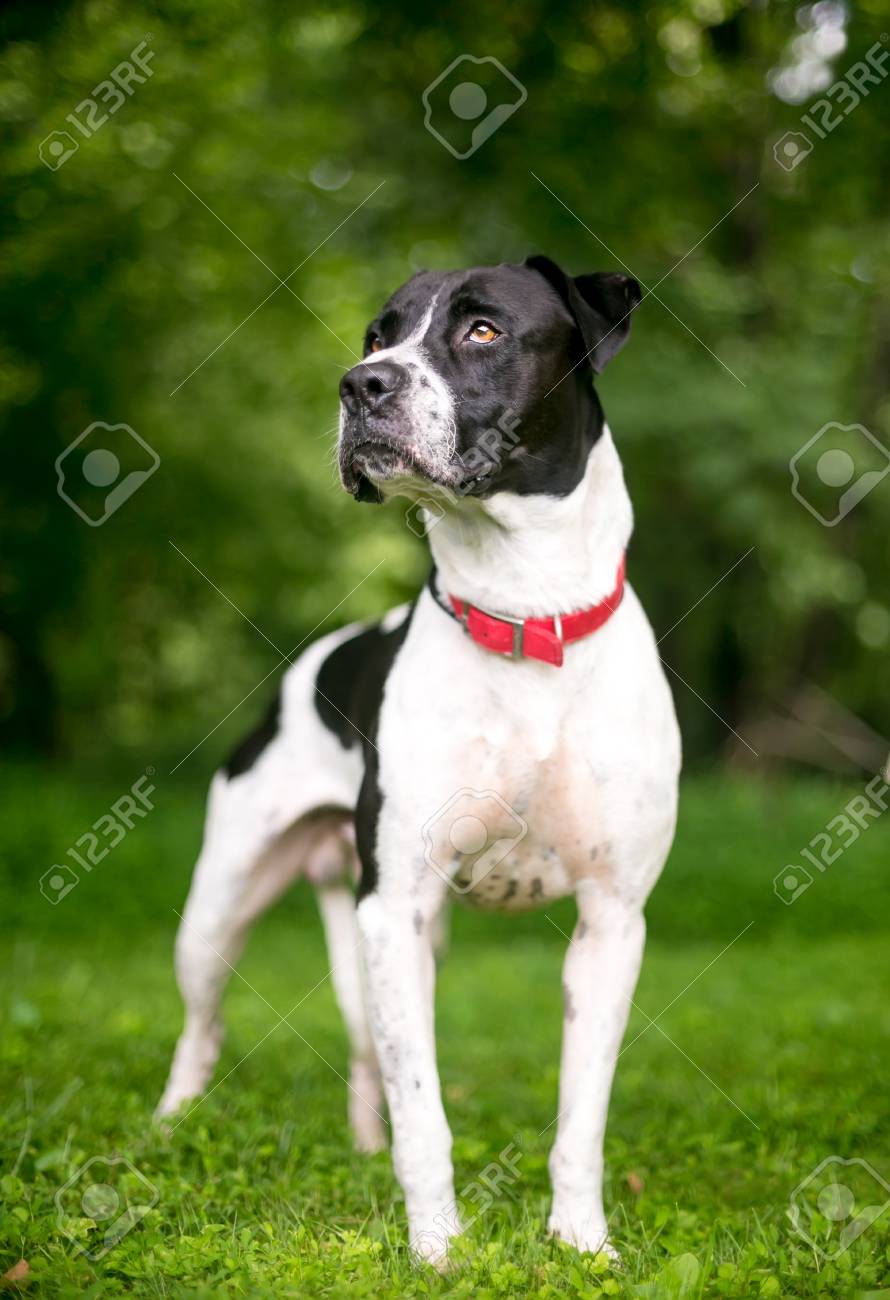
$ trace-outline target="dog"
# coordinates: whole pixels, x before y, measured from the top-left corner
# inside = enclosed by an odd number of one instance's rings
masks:
[[[343,485],[357,500],[378,503],[406,495],[426,522],[434,569],[419,598],[372,625],[346,627],[313,643],[287,671],[271,712],[213,777],[203,842],[176,945],[176,968],[186,1016],[158,1112],[168,1116],[205,1089],[220,1053],[220,996],[252,922],[298,877],[315,885],[330,954],[331,976],[350,1044],[348,1114],[356,1146],[371,1153],[385,1146],[384,1093],[392,1129],[393,1163],[406,1203],[410,1245],[417,1256],[441,1267],[460,1224],[454,1196],[450,1133],[437,1074],[433,1017],[435,950],[447,901],[516,913],[574,894],[579,912],[564,964],[564,1023],[556,1135],[549,1161],[553,1197],[548,1232],[583,1251],[612,1251],[602,1197],[603,1145],[610,1088],[644,948],[644,905],[669,853],[676,822],[680,743],[673,703],[648,620],[623,573],[633,517],[618,455],[592,380],[624,345],[641,291],[633,279],[613,272],[570,276],[546,257],[520,264],[415,275],[395,293],[366,331],[363,359],[340,380],[339,468]]]

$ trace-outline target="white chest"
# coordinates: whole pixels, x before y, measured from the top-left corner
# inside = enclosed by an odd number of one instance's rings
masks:
[[[566,668],[481,657],[478,649],[434,606],[418,610],[413,643],[397,668],[381,726],[381,784],[386,796],[381,834],[387,845],[381,861],[414,862],[417,873],[435,872],[461,902],[477,908],[519,911],[544,905],[574,892],[583,880],[597,880],[611,888],[644,895],[650,883],[651,862],[661,861],[673,828],[678,751],[672,705],[642,612],[633,596],[594,640],[570,648]]]

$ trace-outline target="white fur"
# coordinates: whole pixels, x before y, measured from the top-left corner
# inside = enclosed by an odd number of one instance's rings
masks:
[[[382,807],[377,828],[378,887],[358,905],[372,1033],[391,1117],[395,1169],[405,1195],[411,1243],[418,1254],[437,1263],[460,1226],[454,1214],[450,1134],[439,1091],[433,1030],[434,938],[446,898],[508,910],[537,906],[574,892],[580,916],[564,965],[565,1018],[557,1132],[550,1163],[553,1191],[550,1231],[584,1250],[608,1244],[602,1197],[603,1140],[610,1086],[643,948],[642,908],[667,855],[674,831],[680,751],[673,706],[649,623],[629,585],[620,608],[596,634],[566,648],[564,667],[496,656],[475,645],[425,590],[387,682],[377,732]],[[565,613],[595,603],[611,592],[631,528],[631,512],[615,447],[607,429],[592,451],[584,480],[565,499],[508,495],[455,501],[430,536],[441,588],[486,608],[521,616]],[[251,771],[228,782],[215,778],[205,843],[186,915],[190,924],[233,955],[239,946],[257,870],[286,827],[320,807],[354,808],[361,777],[359,750],[346,751],[318,720],[310,699],[317,665],[343,632],[312,647],[286,676],[283,730]],[[180,933],[180,977],[187,1006],[186,1025],[161,1108],[166,1111],[205,1086],[218,1051],[217,1005],[224,973],[201,945]],[[352,1040],[353,1084],[361,1102],[350,1106],[357,1143],[376,1147],[381,1130],[368,1119],[376,1079],[356,973],[348,963],[340,994]],[[491,842],[510,847],[477,881],[473,855],[455,849],[447,820],[470,810],[487,823]],[[348,947],[348,901],[338,891],[333,929],[331,895],[323,895],[331,947],[341,955]],[[278,868],[266,897],[306,866],[292,860],[291,872]],[[342,830],[333,825],[323,844],[342,859]],[[340,888],[347,869],[325,875],[326,888]],[[450,873],[471,882],[461,893],[448,888]]]
[[[380,877],[377,895],[359,906],[359,922],[367,940],[365,909],[386,915],[385,956],[395,972],[417,961],[413,916],[419,909],[426,928],[448,889],[426,861],[419,831],[460,789],[497,792],[529,829],[504,860],[464,900],[512,910],[576,893],[583,932],[567,956],[565,981],[568,991],[559,1122],[551,1165],[554,1193],[550,1230],[585,1249],[598,1249],[607,1235],[601,1200],[602,1146],[609,1089],[642,951],[642,907],[667,855],[675,825],[679,740],[672,703],[650,627],[630,586],[622,605],[598,633],[567,648],[563,668],[495,656],[472,643],[425,592],[387,686],[379,727],[380,781],[384,796],[378,834]],[[490,502],[464,501],[459,513],[442,520],[430,536],[442,588],[488,608],[523,615],[565,612],[594,603],[611,591],[630,530],[631,514],[614,445],[606,433],[594,449],[584,482],[565,500],[497,495]],[[419,986],[405,979],[371,988],[387,1021],[386,1048],[405,1075],[410,1044],[422,1081],[423,1100],[413,1097],[403,1076],[388,1088],[396,1148],[403,1141],[413,1159],[398,1171],[406,1195],[412,1236],[419,1238],[450,1202],[450,1137],[428,1087],[435,1056],[419,1030],[431,1014],[431,986],[424,1007],[417,1006]]]
[[[371,368],[383,361],[393,362],[403,367],[407,374],[407,383],[399,398],[401,412],[410,435],[412,449],[422,460],[429,474],[445,482],[455,477],[454,455],[456,442],[455,399],[451,389],[432,365],[424,344],[438,298],[436,294],[411,334],[394,346],[370,354],[359,364]],[[342,438],[346,415],[341,405],[340,418],[340,434]],[[406,476],[406,481],[418,482],[413,476]],[[392,481],[387,488],[392,493]]]

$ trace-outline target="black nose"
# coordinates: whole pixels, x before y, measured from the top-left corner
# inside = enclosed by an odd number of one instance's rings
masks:
[[[340,397],[348,413],[355,414],[362,408],[370,412],[379,410],[407,381],[407,370],[393,361],[381,361],[374,363],[360,363],[347,372],[340,381]]]

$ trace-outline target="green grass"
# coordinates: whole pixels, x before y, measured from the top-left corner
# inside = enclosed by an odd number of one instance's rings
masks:
[[[6,770],[0,812],[6,864],[0,906],[5,922],[2,1037],[2,1272],[22,1257],[30,1263],[30,1293],[43,1295],[568,1296],[865,1296],[890,1286],[890,1211],[835,1262],[827,1263],[791,1232],[785,1212],[792,1189],[826,1156],[863,1157],[890,1182],[887,1067],[889,1030],[887,826],[878,821],[790,908],[773,896],[772,878],[856,790],[817,784],[696,781],[686,784],[678,843],[649,907],[649,945],[613,1096],[607,1140],[607,1207],[624,1263],[620,1270],[545,1240],[548,1152],[556,1107],[563,939],[541,912],[512,920],[458,912],[437,998],[440,1063],[459,1187],[465,1187],[514,1138],[521,1140],[520,1180],[474,1224],[452,1272],[445,1279],[414,1265],[407,1254],[403,1209],[387,1155],[362,1159],[351,1151],[345,1120],[345,1041],[327,980],[302,1003],[290,1021],[261,1041],[278,1018],[255,992],[236,978],[227,997],[228,1034],[214,1092],[168,1137],[151,1127],[150,1114],[163,1083],[181,1013],[171,971],[171,945],[199,833],[202,793],[158,780],[157,809],[56,908],[41,899],[36,880],[125,788],[30,770]],[[145,1219],[96,1264],[78,1254],[57,1227],[54,1196],[87,1159],[123,1153],[156,1190],[157,1200]],[[241,966],[247,982],[283,1014],[320,981],[328,968],[311,896],[299,888],[259,927]],[[573,923],[570,903],[548,913],[564,931]],[[750,920],[755,923],[726,953],[717,956]],[[96,1228],[85,1218],[77,1229],[90,1241]]]

